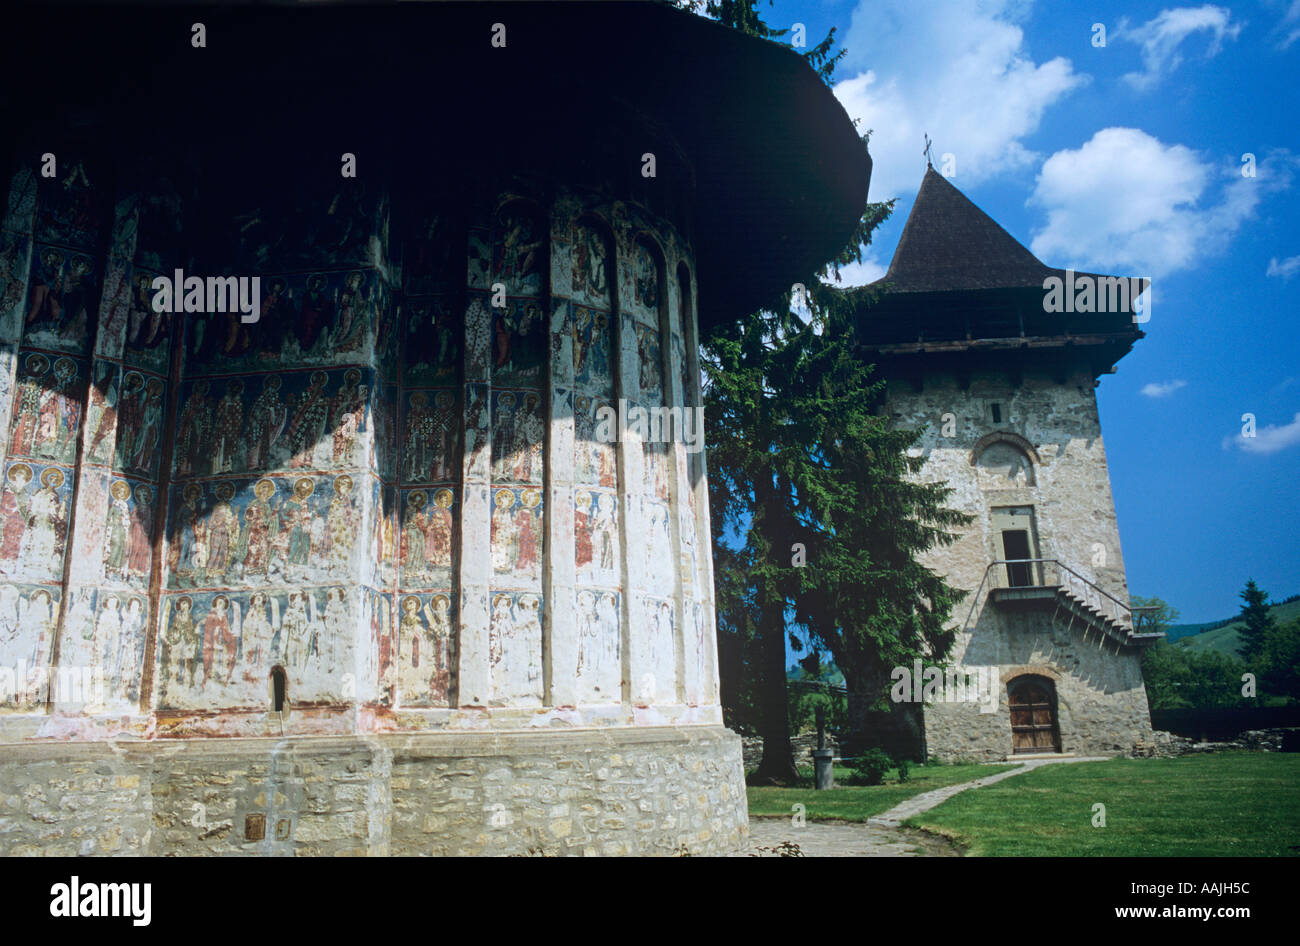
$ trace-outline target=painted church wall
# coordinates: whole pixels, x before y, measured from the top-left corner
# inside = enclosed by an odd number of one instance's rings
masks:
[[[358,700],[377,697],[378,671],[369,641],[376,604],[391,613],[390,601],[375,599],[378,564],[367,555],[381,496],[375,465],[373,399],[384,386],[374,361],[379,334],[393,303],[386,270],[387,198],[356,181],[342,181],[328,202],[305,193],[277,194],[235,209],[238,234],[201,257],[215,271],[259,275],[262,289],[258,321],[244,324],[236,313],[185,318],[178,379],[156,667],[155,706],[171,733],[277,731],[287,722],[272,713],[272,671],[284,674],[291,731],[342,731],[351,727],[345,711]],[[215,720],[209,714],[217,709],[242,710],[242,715]]]
[[[677,280],[690,248],[639,208],[562,196],[548,207],[506,194],[465,220],[427,213],[388,258],[388,198],[345,183],[327,203],[290,192],[229,209],[229,232],[186,238],[183,225],[191,200],[166,181],[55,194],[22,171],[13,179],[0,240],[0,408],[7,432],[0,495],[0,656],[32,666],[98,668],[103,688],[44,706],[46,691],[4,708],[51,718],[26,731],[89,737],[119,731],[173,736],[514,725],[533,712],[578,725],[718,720],[707,560],[697,547],[703,485],[683,444],[645,443],[615,426],[613,443],[596,434],[603,408],[698,405],[698,362],[689,363],[683,323],[693,290]],[[150,284],[177,269],[260,276],[261,310],[255,324],[225,313],[156,314]],[[288,713],[273,713],[272,670],[286,675]],[[77,179],[104,180],[89,163]]]

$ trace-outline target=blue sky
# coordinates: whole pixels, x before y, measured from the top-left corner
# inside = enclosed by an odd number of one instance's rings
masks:
[[[1227,5],[975,0],[776,0],[763,14],[771,26],[805,23],[810,45],[834,25],[848,54],[837,70],[836,94],[851,115],[873,130],[871,200],[899,197],[894,215],[844,282],[860,285],[884,274],[924,172],[923,133],[933,138],[936,169],[945,153],[954,158],[953,183],[1049,265],[1152,278],[1154,298],[1146,335],[1097,391],[1131,593],[1160,596],[1180,610],[1184,622],[1208,621],[1236,613],[1238,592],[1250,576],[1277,599],[1300,592],[1300,134],[1300,0]],[[1241,436],[1246,413],[1255,415],[1255,438]],[[1243,176],[1244,154],[1254,155],[1255,176]],[[1093,46],[1097,22],[1105,26],[1105,47]]]

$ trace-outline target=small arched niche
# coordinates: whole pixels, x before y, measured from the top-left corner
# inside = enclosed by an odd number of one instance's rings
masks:
[[[972,450],[971,465],[976,468],[979,484],[982,489],[1004,489],[1036,486],[1036,468],[1040,460],[1033,445],[1023,438],[1007,432],[996,432],[981,439]]]
[[[272,712],[286,716],[289,710],[288,687],[288,680],[286,671],[281,665],[275,665],[270,672],[268,682],[270,694]]]

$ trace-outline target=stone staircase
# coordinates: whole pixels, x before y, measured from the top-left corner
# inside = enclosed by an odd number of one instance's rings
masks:
[[[1057,619],[1066,619],[1072,628],[1076,620],[1081,621],[1091,629],[1101,632],[1118,643],[1129,645],[1134,643],[1135,632],[1131,623],[1096,606],[1066,585],[1056,587]]]
[[[1125,604],[1071,567],[1055,559],[993,561],[986,570],[985,581],[994,580],[989,592],[989,601],[998,607],[1010,610],[1021,609],[1054,610],[1054,618],[1073,628],[1081,624],[1085,633],[1092,630],[1122,646],[1149,646],[1164,635],[1143,631],[1141,621],[1144,610]],[[1030,566],[1036,580],[1029,583],[997,585],[998,576],[1012,573],[1006,566]],[[974,604],[966,625],[974,612]]]

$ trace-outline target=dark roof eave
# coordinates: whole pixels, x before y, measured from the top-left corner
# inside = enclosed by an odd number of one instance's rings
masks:
[[[872,160],[844,108],[796,49],[747,35],[664,2],[579,2],[465,2],[198,6],[78,7],[76,17],[57,6],[19,5],[6,10],[7,31],[0,31],[0,67],[24,95],[0,98],[0,126],[31,144],[83,116],[89,134],[129,165],[129,147],[150,154],[165,146],[208,155],[208,143],[194,144],[194,128],[238,129],[226,148],[258,154],[257,166],[291,174],[329,154],[335,171],[340,151],[358,150],[363,168],[437,169],[450,175],[482,174],[483,148],[506,144],[518,154],[518,171],[533,171],[533,156],[581,147],[606,125],[575,128],[570,116],[587,114],[582,107],[616,97],[677,140],[695,172],[693,232],[700,327],[747,315],[842,251],[865,208]],[[636,179],[649,131],[612,143],[628,176]],[[45,53],[29,37],[58,35],[61,59],[80,62],[81,69],[48,72]],[[195,54],[187,42],[191,23],[207,16],[210,48]],[[489,49],[489,26],[497,21],[508,24],[508,47]],[[516,129],[511,116],[523,116],[528,135]],[[667,66],[647,76],[646,61]],[[140,116],[148,116],[149,133],[140,133]],[[500,67],[484,69],[489,54]]]
[[[1042,336],[923,341],[905,343],[877,344],[866,345],[863,349],[887,356],[982,350],[1005,350],[1059,348],[1078,348],[1122,344],[1130,347],[1139,339],[1146,336],[1144,332],[1136,329],[1132,332],[1079,335]]]

